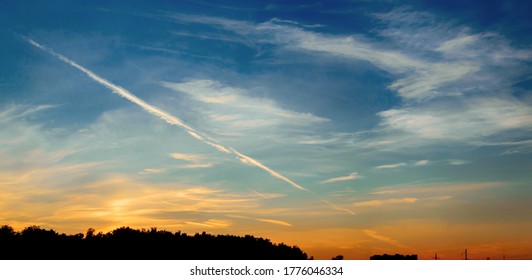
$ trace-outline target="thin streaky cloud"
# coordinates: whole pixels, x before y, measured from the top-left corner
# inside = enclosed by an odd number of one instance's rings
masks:
[[[220,151],[227,152],[231,152],[237,156],[242,162],[245,162],[265,170],[273,176],[288,183],[294,187],[301,190],[307,190],[289,179],[254,159],[239,152],[234,149],[229,149],[220,144],[207,140],[194,129],[178,118],[154,106],[149,104],[123,88],[108,81],[84,67],[51,49],[40,44],[27,37],[23,37],[32,45],[54,56],[85,73],[92,79],[97,82],[110,89],[115,93],[138,105],[149,113],[171,124],[185,129],[190,135],[206,144],[216,148]]]
[[[357,172],[353,172],[346,176],[339,177],[333,178],[328,179],[320,182],[321,184],[337,182],[341,181],[345,181],[358,179],[362,178]]]
[[[341,207],[337,206],[329,201],[327,200],[321,199],[322,202],[329,205],[334,209],[338,211],[344,211],[354,216],[357,215],[356,213],[346,208]]]
[[[58,107],[57,105],[45,104],[41,105],[35,106],[29,106],[28,108],[24,108],[21,106],[8,106],[7,109],[0,113],[0,122],[6,122],[11,120],[14,119],[22,118],[45,110],[52,109]]]
[[[449,164],[454,165],[465,165],[469,163],[470,162],[466,160],[456,159],[451,159],[450,161],[449,159]]]
[[[269,223],[279,225],[291,227],[293,225],[287,222],[279,220],[272,219],[256,218],[240,215],[225,215],[228,217],[240,219],[252,220]]]
[[[348,209],[342,208],[335,205],[322,199],[315,193],[294,182],[288,178],[274,170],[266,166],[257,160],[242,153],[232,148],[227,148],[219,143],[217,140],[207,136],[203,136],[197,131],[178,118],[156,107],[149,104],[123,88],[108,81],[82,66],[62,55],[57,53],[53,50],[38,43],[29,38],[23,36],[30,44],[58,58],[68,64],[78,69],[83,72],[95,81],[110,89],[115,93],[138,105],[149,113],[167,122],[168,123],[185,129],[187,133],[198,140],[223,152],[236,155],[241,162],[247,165],[251,165],[260,168],[267,172],[272,176],[286,182],[296,188],[300,190],[306,191],[312,194],[322,201],[329,205],[334,209],[340,211],[344,211],[352,215],[357,215]]]
[[[258,191],[251,189],[248,188],[248,190],[249,190],[260,197],[264,199],[270,199],[282,197],[284,196],[283,194],[273,193],[269,193],[267,194],[258,192]]]
[[[185,224],[190,225],[203,227],[212,228],[223,228],[231,226],[233,224],[229,221],[217,219],[210,219],[204,222],[186,221]]]
[[[195,130],[176,117],[154,106],[147,103],[123,88],[108,81],[84,67],[47,47],[43,46],[29,38],[26,38],[28,42],[34,46],[55,56],[61,60],[83,72],[95,81],[110,89],[115,93],[139,106],[149,113],[164,120],[170,124],[179,126],[187,130],[188,133],[192,135],[195,134],[197,139],[202,140],[203,138],[197,134]]]
[[[292,226],[292,224],[282,221],[278,220],[268,219],[255,219],[255,220],[268,223],[279,225],[292,227],[290,226]]]
[[[200,168],[208,168],[213,166],[215,164],[211,163],[199,163],[195,164],[188,164],[181,167],[191,169]]]
[[[375,169],[393,169],[402,167],[406,165],[405,163],[395,163],[397,164],[392,164],[382,165],[376,166]]]
[[[170,153],[170,157],[175,159],[187,161],[198,162],[202,160],[203,158],[202,156],[198,155],[190,154],[172,153],[171,155]]]
[[[264,195],[263,194],[251,189],[249,189],[250,191],[261,197],[265,199],[268,199],[268,197]]]
[[[367,235],[367,236],[379,241],[401,248],[408,248],[408,247],[391,238],[384,236],[380,234],[373,230],[366,229],[361,231],[363,232],[363,233]]]
[[[418,199],[409,197],[407,198],[392,199],[378,200],[373,200],[357,202],[353,203],[353,206],[358,207],[366,207],[371,206],[369,207],[381,206],[387,204],[395,204],[410,203],[414,203],[418,201]]]
[[[415,161],[414,166],[425,166],[429,164],[430,163],[429,160],[420,160],[416,162]]]
[[[308,190],[301,186],[280,174],[275,171],[264,165],[258,161],[239,152],[233,149],[231,149],[232,152],[237,155],[240,160],[244,163],[245,163],[249,165],[253,165],[259,167],[268,172],[274,177],[278,178],[290,184],[296,188],[307,191]]]
[[[157,169],[151,168],[147,168],[139,172],[139,174],[144,175],[158,174],[166,172],[166,169],[164,168]]]

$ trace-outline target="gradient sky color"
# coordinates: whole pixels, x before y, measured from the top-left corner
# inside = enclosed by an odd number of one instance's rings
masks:
[[[462,259],[464,248],[472,259],[532,259],[532,71],[532,22],[529,18],[532,2],[523,1],[160,1],[5,1],[0,10],[0,222],[21,229],[32,224],[69,233],[85,232],[90,226],[101,232],[124,226],[239,235],[250,234],[301,247],[308,254],[323,260],[340,254],[350,259],[367,259],[374,254],[417,254],[422,258]]]

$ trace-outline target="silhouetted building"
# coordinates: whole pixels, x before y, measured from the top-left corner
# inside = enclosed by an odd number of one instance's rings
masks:
[[[392,255],[385,254],[383,255],[374,255],[370,257],[370,260],[418,260],[418,258],[417,254],[409,255],[402,255],[398,254]]]

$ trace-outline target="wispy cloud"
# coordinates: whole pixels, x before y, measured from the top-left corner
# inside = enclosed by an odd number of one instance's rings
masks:
[[[260,167],[268,172],[273,176],[282,180],[290,184],[294,187],[298,189],[307,191],[308,190],[287,178],[275,171],[264,165],[256,160],[252,158],[242,154],[239,152],[235,150],[231,150],[232,152],[236,154],[243,163]]]
[[[420,160],[416,162],[412,165],[417,166],[425,166],[429,164],[430,163],[429,160]]]
[[[399,77],[390,87],[406,100],[422,100],[441,96],[463,94],[458,91],[454,91],[454,86],[449,92],[449,87],[458,82],[467,83],[467,78],[480,71],[481,60],[469,60],[445,59],[437,60],[433,58],[416,55],[406,50],[394,50],[361,35],[352,34],[348,36],[330,35],[307,30],[298,25],[288,24],[279,20],[272,20],[257,24],[214,17],[178,15],[179,20],[212,25],[247,37],[257,42],[263,42],[274,43],[288,49],[320,53],[328,55],[345,57],[349,59],[370,61],[374,65]],[[422,46],[426,47],[432,47],[432,51],[440,47],[439,51],[450,50],[452,46],[465,46],[468,37],[470,44],[474,42],[475,34],[459,39],[449,37],[449,42],[442,42],[436,46]],[[400,18],[391,13],[387,15],[378,17],[389,22]],[[413,29],[422,27],[414,25],[405,25],[400,27]],[[410,17],[424,18],[429,22],[430,15],[423,17],[419,15],[410,15]],[[522,55],[521,57],[530,59],[532,56]],[[409,13],[406,11],[399,11],[403,14]],[[446,33],[452,34],[452,30]]]
[[[3,109],[0,113],[0,122],[6,122],[15,119],[23,118],[37,113],[42,111],[52,109],[58,107],[57,105],[46,104],[38,105],[28,105],[24,106],[20,105],[14,105],[12,104]]]
[[[397,163],[395,164],[389,164],[376,166],[375,169],[394,169],[399,168],[407,165],[405,164],[407,163]]]
[[[480,38],[480,34],[470,35],[465,34],[461,34],[456,37],[447,41],[443,42],[436,50],[441,52],[448,53],[452,53],[457,51],[462,50],[477,42]]]
[[[261,218],[255,220],[259,221],[274,224],[278,225],[291,227],[293,225],[291,224],[280,220],[266,219],[259,219]]]
[[[480,140],[493,139],[498,136],[504,138],[505,131],[530,131],[532,124],[532,107],[525,100],[515,97],[514,93],[520,91],[513,86],[529,73],[529,63],[532,59],[532,50],[514,47],[502,35],[492,32],[474,32],[466,26],[444,21],[429,13],[414,11],[407,8],[397,8],[387,13],[375,14],[376,18],[382,20],[388,27],[380,31],[382,35],[403,46],[403,52],[412,57],[421,57],[426,65],[392,83],[390,87],[408,101],[415,100],[419,103],[408,103],[401,107],[388,110],[378,113],[382,120],[382,127],[422,139],[415,143],[430,143],[436,140],[452,140],[474,145],[483,145]],[[431,99],[442,96],[451,97],[447,99]],[[439,54],[436,58],[429,53]]]
[[[227,217],[231,217],[239,219],[244,219],[258,221],[262,222],[267,223],[284,226],[292,227],[293,225],[287,222],[281,220],[273,219],[259,218],[255,218],[247,216],[241,215],[237,215],[229,214],[231,215],[227,215]]]
[[[201,186],[176,183],[147,183],[139,181],[122,174],[93,177],[87,175],[103,169],[101,164],[95,163],[73,164],[51,164],[44,161],[26,170],[0,170],[1,181],[0,190],[3,195],[0,207],[0,216],[5,217],[2,221],[18,228],[35,224],[51,226],[55,228],[71,231],[85,231],[88,222],[95,227],[115,227],[125,224],[142,227],[157,225],[168,228],[176,228],[176,224],[191,230],[199,230],[203,227],[214,228],[221,228],[231,225],[230,221],[220,219],[215,217],[231,213],[252,212],[260,208],[260,201],[254,194],[233,192]],[[204,219],[205,213],[214,218]]]
[[[345,181],[358,179],[362,178],[357,172],[353,172],[346,176],[344,176],[333,178],[328,179],[320,182],[321,184],[338,182],[341,181]]]
[[[382,125],[390,130],[401,131],[421,138],[428,139],[454,140],[461,141],[479,139],[513,129],[532,129],[532,107],[515,99],[489,98],[472,98],[458,105],[443,107],[441,105],[399,109],[392,109],[378,113],[382,118]]]
[[[204,157],[200,155],[188,154],[175,153],[171,153],[170,156],[172,158],[180,160],[196,162],[199,162],[204,159]]]
[[[393,239],[382,235],[373,230],[369,230],[367,229],[362,231],[368,236],[379,241],[383,242],[396,247],[403,248],[408,248],[408,246],[404,245]]]
[[[408,197],[410,198],[405,198],[378,200],[373,200],[356,202],[352,204],[353,206],[358,207],[369,207],[367,206],[373,207],[380,206],[388,204],[395,204],[414,203],[418,201],[418,199],[416,198],[412,198]]]
[[[159,169],[152,168],[148,168],[139,172],[139,174],[144,175],[156,174],[160,174],[166,172],[166,168],[157,168]]]
[[[335,57],[339,56],[356,61],[364,60],[391,74],[396,80],[387,86],[406,102],[394,108],[380,112],[381,126],[393,137],[400,133],[416,137],[416,143],[431,143],[434,139],[464,141],[478,146],[478,142],[470,141],[493,136],[508,130],[530,130],[532,126],[532,107],[521,99],[512,97],[513,85],[529,72],[528,65],[532,58],[532,50],[513,47],[502,35],[491,32],[473,33],[469,27],[446,22],[427,12],[413,11],[408,8],[398,8],[388,12],[375,14],[375,18],[384,22],[383,28],[375,31],[385,37],[391,42],[369,38],[361,34],[335,35],[317,32],[304,27],[276,19],[260,23],[230,20],[222,18],[199,16],[177,16],[178,20],[210,25],[244,37],[257,43],[272,43],[285,50],[307,52]],[[315,143],[314,139],[301,143]],[[406,139],[403,144],[411,143]]]
[[[466,160],[458,159],[451,159],[447,162],[449,162],[449,164],[454,165],[464,165],[470,163]]]
[[[184,165],[181,167],[186,168],[192,168],[190,169],[197,168],[208,168],[213,166],[215,164],[211,163],[199,163],[195,164],[190,164]]]
[[[218,219],[208,219],[210,220],[202,221],[185,221],[184,224],[189,225],[190,225],[201,228],[217,229],[218,228],[226,228],[232,225],[230,221]]]
[[[223,130],[241,131],[251,129],[260,129],[266,127],[278,125],[306,126],[328,122],[328,119],[320,117],[307,113],[296,112],[284,109],[271,99],[260,97],[254,97],[248,90],[224,85],[219,82],[211,80],[189,80],[179,83],[162,82],[161,85],[178,92],[186,94],[195,100],[201,102],[207,108],[201,112],[205,114]]]
[[[275,177],[288,183],[298,189],[302,190],[306,190],[305,188],[297,184],[279,173],[264,165],[257,160],[243,154],[233,149],[227,148],[222,145],[213,139],[201,136],[200,133],[178,118],[154,106],[147,103],[125,89],[114,84],[108,81],[82,66],[62,55],[57,53],[51,49],[41,45],[34,41],[28,38],[26,38],[29,43],[38,48],[56,57],[86,74],[95,81],[112,90],[113,92],[139,106],[149,113],[165,121],[170,124],[183,128],[193,137],[208,145],[212,146],[221,151],[234,154],[242,161],[263,169]]]
[[[369,194],[376,195],[382,195],[390,198],[391,199],[402,199],[406,196],[411,197],[415,196],[416,198],[439,197],[451,195],[456,195],[460,193],[466,193],[489,190],[490,189],[509,186],[510,184],[506,182],[456,182],[452,183],[428,183],[430,184],[415,183],[377,188]]]
[[[252,192],[260,197],[264,199],[272,199],[281,197],[285,196],[283,194],[275,193],[267,193],[259,192],[255,190],[249,189]]]

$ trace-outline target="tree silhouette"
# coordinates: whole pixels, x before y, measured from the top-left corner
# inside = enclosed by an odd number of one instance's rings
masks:
[[[10,226],[1,226],[0,231],[0,259],[145,259],[149,260],[170,259],[209,259],[213,260],[232,259],[254,259],[258,260],[271,259],[307,259],[307,254],[296,246],[289,246],[283,243],[273,244],[270,240],[249,235],[242,236],[226,235],[213,235],[203,232],[191,236],[179,231],[174,233],[156,228],[138,230],[127,227],[121,227],[105,234],[101,232],[96,234],[94,228],[89,228],[84,236],[81,232],[73,235],[59,234],[53,230],[46,230],[36,226],[27,227],[19,233],[14,231]]]

